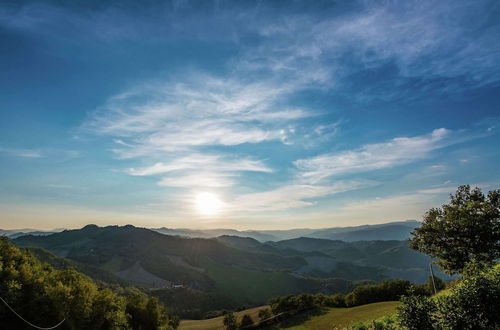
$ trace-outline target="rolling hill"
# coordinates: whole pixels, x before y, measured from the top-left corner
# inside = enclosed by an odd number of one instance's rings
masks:
[[[176,306],[181,315],[200,317],[210,310],[234,308],[240,306],[253,306],[266,303],[272,297],[304,292],[315,293],[347,292],[367,280],[379,281],[385,278],[403,278],[422,283],[427,279],[429,258],[409,249],[406,241],[361,241],[351,242],[303,237],[275,242],[261,242],[253,238],[223,235],[216,238],[190,238],[166,235],[144,228],[138,228],[130,225],[101,227],[89,225],[77,230],[68,230],[44,236],[25,235],[13,240],[18,246],[43,248],[31,250],[41,258],[52,264],[69,265],[96,279],[123,285],[138,285],[144,287],[169,305],[175,304],[174,297],[184,302]]]
[[[221,303],[207,306],[212,309],[227,308],[227,300],[232,303],[231,307],[262,304],[272,297],[303,292],[326,292],[349,291],[356,285],[352,281],[326,278],[320,279],[312,277],[308,274],[315,270],[300,252],[284,253],[272,247],[267,250],[233,248],[216,239],[186,238],[164,235],[147,229],[130,226],[117,226],[99,227],[92,224],[78,230],[68,230],[46,236],[23,236],[13,240],[17,246],[42,248],[59,257],[68,259],[76,265],[87,265],[89,269],[102,271],[98,277],[108,274],[129,283],[149,287],[152,293],[166,301],[174,294],[182,293],[186,297],[204,296]],[[192,299],[191,303],[197,306],[183,306],[184,310],[200,309],[200,314],[205,312],[203,304],[204,299]],[[43,256],[55,263],[58,258]],[[324,256],[333,263],[333,258]],[[281,253],[271,253],[276,250]]]

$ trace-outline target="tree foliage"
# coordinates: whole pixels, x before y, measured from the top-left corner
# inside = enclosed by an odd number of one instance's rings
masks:
[[[500,257],[500,190],[491,191],[485,196],[478,187],[473,189],[468,185],[458,187],[455,195],[451,195],[450,203],[438,208],[432,208],[425,215],[421,227],[415,229],[412,233],[414,237],[410,239],[410,247],[438,259],[437,263],[441,269],[449,274],[461,273],[467,262],[473,260],[487,264]]]
[[[398,313],[401,324],[410,329],[500,329],[500,264],[486,270],[468,271],[465,276],[447,291],[442,294],[430,298],[414,295],[406,297],[402,299],[403,304]]]
[[[268,308],[263,309],[259,310],[258,315],[259,319],[262,321],[267,319],[271,317],[272,315],[271,310]]]
[[[164,307],[160,306],[156,300],[143,295],[133,295],[121,296],[107,288],[100,288],[86,276],[72,269],[56,270],[47,264],[42,264],[27,251],[21,251],[4,237],[0,237],[0,293],[3,299],[18,313],[30,322],[42,327],[50,327],[65,319],[60,329],[171,329],[173,324],[169,319]],[[0,309],[0,317],[2,328],[11,329],[23,329],[28,326],[3,305]]]
[[[234,314],[235,313],[230,312],[226,314],[225,314],[223,319],[223,323],[226,330],[236,330],[238,326],[237,324],[237,320]]]
[[[242,329],[247,327],[253,325],[254,321],[252,319],[250,315],[246,314],[244,314],[241,320],[240,324],[240,328],[242,328]]]

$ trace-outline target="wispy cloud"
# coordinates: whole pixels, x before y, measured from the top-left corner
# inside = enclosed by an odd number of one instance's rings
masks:
[[[383,143],[368,144],[358,149],[345,151],[334,153],[329,153],[306,159],[301,159],[294,162],[295,166],[302,172],[299,175],[301,179],[311,183],[316,183],[328,177],[352,173],[358,173],[387,168],[410,163],[414,161],[428,157],[432,151],[472,138],[471,136],[458,132],[449,130],[444,128],[434,130],[431,134],[413,137],[399,137]]]
[[[445,93],[455,94],[465,90],[499,83],[500,79],[500,45],[496,40],[500,30],[500,24],[491,17],[500,13],[500,6],[495,1],[454,1],[382,2],[361,2],[354,6],[355,10],[332,14],[323,19],[303,14],[284,15],[273,23],[259,27],[259,31],[264,40],[258,48],[248,50],[244,62],[251,71],[256,68],[269,70],[275,74],[292,77],[332,88],[349,88],[349,92],[358,99],[382,99],[405,98],[414,99],[420,94]],[[386,79],[379,79],[363,86],[350,84],[355,75],[364,71],[373,71],[382,68],[389,68]]]
[[[175,158],[171,161],[167,163],[156,163],[150,166],[137,169],[133,168],[126,170],[129,175],[139,176],[162,175],[162,177],[158,184],[162,186],[181,187],[208,187],[215,188],[226,187],[234,185],[239,172],[258,172],[269,173],[273,170],[266,166],[262,161],[249,159],[230,159],[219,155],[197,154],[191,154],[187,156]]]
[[[98,134],[120,137],[117,141],[120,146],[113,150],[120,158],[130,158],[161,151],[170,152],[211,145],[230,146],[248,143],[257,143],[273,140],[281,140],[280,130],[289,122],[312,115],[305,110],[283,106],[278,103],[296,87],[291,84],[278,87],[270,82],[246,83],[236,79],[225,79],[203,74],[195,74],[188,82],[182,83],[169,80],[145,85],[112,98],[100,109],[92,115],[85,128]]]
[[[228,205],[228,212],[251,212],[278,211],[314,205],[317,198],[328,196],[344,192],[372,186],[375,183],[366,181],[340,181],[335,183],[327,185],[305,185],[295,184],[284,186],[274,190],[240,195]]]
[[[12,156],[16,157],[29,158],[40,158],[44,157],[44,155],[41,150],[35,149],[20,149],[6,148],[0,147],[0,153],[3,153]]]

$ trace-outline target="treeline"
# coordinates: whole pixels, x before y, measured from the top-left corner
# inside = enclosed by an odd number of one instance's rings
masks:
[[[317,307],[352,307],[376,302],[389,301],[397,301],[411,290],[412,292],[416,292],[420,295],[428,296],[433,294],[433,286],[432,279],[430,276],[427,283],[416,285],[406,280],[385,280],[379,284],[362,285],[354,289],[351,293],[345,294],[323,295],[325,294],[308,294],[290,295],[283,297],[274,298],[270,300],[271,311],[275,316],[283,313],[294,314],[299,312]],[[442,290],[445,286],[445,282],[434,276],[434,282],[438,290]]]
[[[178,328],[179,319],[168,314],[164,306],[159,304],[157,298],[150,298],[140,291],[133,288],[124,289],[118,294],[110,289],[98,287],[91,279],[73,269],[57,270],[45,263],[41,263],[27,251],[18,249],[6,237],[0,237],[0,295],[6,303],[27,321],[39,327],[51,327],[65,319],[59,329],[160,329],[164,330]],[[6,307],[3,303],[0,308],[0,317],[2,328],[9,329],[33,329]]]
[[[434,284],[430,276],[428,282],[420,285],[413,284],[409,281],[405,280],[385,280],[379,284],[373,284],[358,286],[351,292],[347,294],[336,294],[332,295],[318,294],[300,294],[274,298],[269,301],[270,308],[260,310],[258,314],[259,320],[255,320],[246,314],[239,321],[232,312],[224,314],[224,325],[226,330],[257,328],[275,323],[304,311],[316,308],[331,307],[344,308],[384,301],[395,301],[400,299],[410,292],[425,297],[433,294],[435,284],[437,290],[441,290],[445,288],[445,282],[434,276]]]

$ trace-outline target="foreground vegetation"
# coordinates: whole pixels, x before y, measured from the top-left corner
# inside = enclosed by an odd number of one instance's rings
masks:
[[[99,287],[89,278],[73,269],[57,270],[47,264],[43,264],[26,250],[22,251],[9,242],[7,238],[0,236],[0,290],[1,296],[6,303],[27,321],[40,327],[52,327],[64,319],[62,325],[58,329],[171,329],[178,327],[178,318],[168,316],[166,309],[158,303],[157,299],[148,297],[138,290],[132,289],[122,290],[118,294],[109,288]],[[1,327],[5,329],[32,329],[2,303],[0,310]]]

